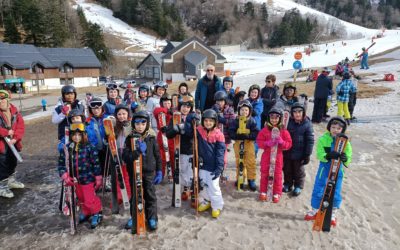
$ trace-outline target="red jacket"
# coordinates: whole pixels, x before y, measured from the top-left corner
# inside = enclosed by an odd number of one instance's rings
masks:
[[[22,151],[22,144],[21,142],[24,135],[25,128],[24,123],[22,116],[18,111],[16,107],[10,103],[11,119],[12,119],[11,124],[11,129],[14,130],[14,134],[13,139],[17,139],[16,140],[15,146],[18,151]],[[4,137],[8,136],[8,133],[9,129],[6,129],[5,124],[5,116],[4,114],[1,110],[0,113],[0,154],[3,154],[5,151],[5,142],[3,138]]]

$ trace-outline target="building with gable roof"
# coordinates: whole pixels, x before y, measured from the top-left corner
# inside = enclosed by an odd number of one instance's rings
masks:
[[[32,45],[22,44],[0,43],[0,85],[15,92],[20,85],[23,91],[37,91],[43,89],[56,89],[68,84],[72,84],[77,87],[94,86],[98,85],[98,79],[102,65],[92,50],[84,48],[39,48]]]
[[[139,74],[141,77],[155,81],[162,80],[169,82],[183,81],[190,79],[200,79],[204,74],[204,70],[207,65],[211,64],[215,66],[217,75],[224,75],[224,64],[227,59],[213,48],[205,44],[202,40],[195,36],[181,42],[168,41],[161,53],[150,53],[137,67]]]

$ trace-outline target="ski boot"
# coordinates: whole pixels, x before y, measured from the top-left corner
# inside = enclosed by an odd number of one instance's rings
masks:
[[[259,194],[259,201],[267,201],[267,194],[262,192],[262,193]]]
[[[282,191],[282,192],[287,193],[291,192],[292,188],[291,186],[290,188],[288,184],[284,184]]]
[[[133,223],[132,218],[130,218],[125,225],[125,227],[123,227],[127,230],[133,229],[132,228]]]
[[[278,203],[280,199],[280,195],[278,194],[274,194],[273,197],[273,203]]]
[[[15,174],[17,173],[15,173],[11,175],[8,179],[8,185],[9,189],[23,189],[25,187],[24,184],[16,180]]]
[[[91,229],[95,229],[101,221],[102,219],[102,215],[103,214],[100,213],[96,214],[92,216],[91,225]]]
[[[190,192],[188,187],[184,186],[183,191],[181,195],[182,202],[183,201],[184,201],[188,200],[190,196]]]
[[[293,192],[293,196],[299,196],[301,193],[302,189],[299,187],[295,187],[294,191]]]
[[[248,185],[250,190],[254,192],[257,190],[257,186],[256,185],[255,180],[248,180]]]
[[[201,202],[198,208],[198,211],[201,212],[205,211],[211,208],[211,203],[209,201],[205,200]]]
[[[148,221],[149,230],[151,231],[155,231],[157,228],[157,220],[153,218],[150,218]]]
[[[305,216],[304,219],[304,220],[308,221],[315,220],[317,212],[318,212],[318,209],[312,208],[312,210],[308,211]]]
[[[218,218],[220,216],[221,210],[219,209],[212,209],[212,217],[214,218]]]
[[[240,189],[243,190],[244,186],[244,184],[240,184]],[[234,184],[235,188],[237,188],[237,182],[236,180]]]
[[[14,196],[13,192],[10,189],[7,182],[8,180],[6,179],[1,181],[0,182],[0,197],[11,198],[15,197]]]
[[[192,208],[196,208],[196,198],[194,193],[192,190],[191,195],[191,206]]]
[[[87,216],[81,213],[80,215],[79,213],[79,217],[78,222],[80,224],[88,220],[89,216]]]
[[[337,220],[336,216],[337,212],[337,208],[334,207],[332,210],[331,221],[331,225],[332,227],[336,227],[337,224]]]

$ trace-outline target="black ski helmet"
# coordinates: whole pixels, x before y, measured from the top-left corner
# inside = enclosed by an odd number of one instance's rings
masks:
[[[127,111],[128,113],[128,117],[129,119],[132,115],[131,116],[131,111],[129,107],[129,106],[122,104],[120,104],[115,107],[114,116],[117,117],[117,115],[119,111],[119,110],[123,109]]]
[[[141,110],[137,112],[136,112],[132,115],[132,119],[131,126],[132,124],[132,129],[135,130],[135,120],[141,118],[146,120],[147,122],[145,131],[148,131],[150,126],[150,117],[147,111]]]
[[[139,94],[140,92],[140,91],[144,90],[145,91],[149,94],[150,92],[150,87],[146,84],[141,84],[139,88]]]
[[[240,109],[243,107],[248,107],[249,109],[249,113],[248,117],[250,117],[252,113],[253,109],[253,107],[249,100],[243,100],[239,102],[238,105],[238,109],[237,107],[238,111],[238,112],[240,116]]]
[[[104,109],[102,99],[98,97],[94,97],[89,103],[88,108],[90,114],[93,115],[92,109],[99,106],[102,108],[102,112],[104,112]]]
[[[209,118],[214,120],[215,122],[214,126],[213,127],[213,128],[217,127],[218,123],[218,114],[212,109],[208,109],[204,111],[201,118],[201,124],[205,129],[204,124],[204,122],[205,118]]]
[[[172,96],[166,93],[160,98],[160,107],[163,107],[163,102],[168,100],[171,101],[171,105],[172,103]]]
[[[68,93],[74,93],[75,97],[73,98],[75,99],[77,98],[77,94],[76,89],[73,85],[66,85],[62,87],[61,91],[63,102],[64,100],[64,95]]]
[[[84,123],[86,118],[83,111],[78,108],[75,108],[71,110],[68,114],[67,121],[68,119],[68,124],[72,124],[72,117],[79,116],[81,117],[82,123]]]
[[[278,127],[281,126],[282,122],[282,119],[283,113],[282,109],[276,107],[272,107],[269,111],[268,113],[267,120],[267,124],[269,127],[273,127],[273,126],[270,121],[270,114],[276,114],[280,115],[279,121],[278,123]]]
[[[328,122],[327,127],[327,129],[330,133],[330,128],[333,122],[336,121],[341,124],[343,129],[341,133],[345,133],[345,132],[347,128],[347,124],[343,117],[339,116],[335,116],[331,118]]]
[[[226,82],[231,82],[233,87],[233,78],[231,76],[227,76],[223,78],[223,83]]]
[[[214,101],[219,101],[223,100],[226,101],[227,97],[228,97],[225,91],[221,90],[219,91],[217,91],[214,95]]]
[[[257,100],[260,96],[260,91],[261,93],[260,86],[256,84],[254,84],[250,86],[248,92],[248,97],[250,97],[250,95],[251,91],[255,89],[259,91],[258,92]]]
[[[293,116],[293,112],[295,109],[299,109],[299,108],[303,110],[303,119],[306,115],[305,109],[303,104],[299,102],[295,102],[292,106],[290,111],[292,118]]]
[[[111,90],[117,90],[118,96],[120,92],[119,93],[118,85],[114,83],[109,83],[111,84],[107,84],[106,89],[107,95],[107,99],[108,97],[110,89]]]
[[[343,73],[343,79],[350,79],[351,77],[350,73],[347,71]]]

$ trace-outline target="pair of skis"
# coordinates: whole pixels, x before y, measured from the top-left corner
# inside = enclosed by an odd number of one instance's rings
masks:
[[[180,194],[181,187],[179,178],[180,172],[179,168],[180,160],[180,134],[178,133],[174,138],[174,163],[173,184],[172,205],[174,207],[181,207],[181,192]],[[173,113],[173,126],[177,125],[181,123],[181,113],[177,111]]]
[[[267,201],[271,201],[273,196],[273,187],[275,176],[274,178],[276,163],[276,158],[278,149],[278,145],[277,144],[271,147],[270,158],[270,162],[268,179],[267,188]],[[280,135],[280,131],[277,127],[273,127],[271,134],[271,139],[274,140]]]
[[[162,133],[162,144],[165,156],[166,161],[166,165],[167,175],[169,183],[172,183],[173,181],[172,171],[171,166],[169,149],[168,144],[168,140],[165,133]],[[164,112],[160,112],[157,119],[159,124],[159,127],[162,128],[166,126],[167,126],[166,119],[166,115]]]
[[[196,210],[196,215],[198,215],[198,205],[199,185],[199,164],[201,167],[202,163],[202,158],[199,158],[198,151],[198,146],[197,129],[197,125],[195,120],[194,118],[192,123],[193,129],[193,154],[192,165],[193,173],[192,188],[193,192],[191,197],[191,201],[192,205]]]
[[[240,191],[243,189],[244,179],[244,140],[241,140],[239,146],[239,167],[237,179],[237,190]],[[250,130],[246,128],[247,124],[247,118],[244,116],[240,116],[239,119],[239,126],[237,132],[237,134],[250,134]]]
[[[321,231],[329,232],[331,225],[331,219],[333,207],[333,203],[337,180],[340,169],[342,163],[340,159],[332,159],[331,165],[329,171],[327,183],[325,187],[323,196],[320,205],[319,209],[316,215],[316,218],[313,225],[313,231]],[[335,137],[335,145],[333,150],[341,154],[345,150],[348,138],[345,134],[340,134]]]

